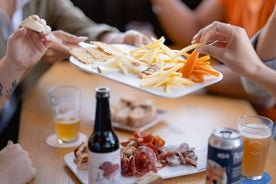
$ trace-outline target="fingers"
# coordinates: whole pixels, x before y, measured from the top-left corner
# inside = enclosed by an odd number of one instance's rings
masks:
[[[36,15],[31,16],[36,20],[40,22],[38,23],[41,23],[44,27],[43,32],[42,30],[41,34],[45,34],[43,35],[48,34],[51,32],[51,27],[47,25],[46,21],[43,19],[41,19]]]
[[[9,140],[7,146],[9,146],[13,145],[13,141]]]
[[[13,34],[9,36],[9,41],[10,39],[13,43],[15,39],[16,40],[21,37],[24,37],[27,33],[28,29],[23,27],[21,27],[17,29]]]
[[[217,59],[221,58],[219,56],[219,53],[223,52],[223,49],[218,47],[214,45],[206,45],[202,46],[197,49],[201,54],[213,56],[217,58]]]
[[[69,57],[70,55],[70,48],[68,47],[64,44],[59,42],[56,38],[52,38],[53,40],[53,41],[47,51],[43,56],[43,60],[47,61],[48,63],[52,63],[60,61]]]
[[[22,22],[19,28],[19,32],[23,26],[25,30],[26,29],[27,34],[30,34],[32,38],[38,32],[42,39],[48,35],[51,31],[50,25],[49,27],[44,19],[40,19],[40,17],[36,15],[31,15]],[[24,33],[25,35],[25,32]]]
[[[43,40],[43,42],[46,48],[47,47],[48,48],[51,44],[53,41],[53,37],[49,35],[46,35]]]
[[[230,37],[232,29],[234,28],[230,27],[230,24],[227,24],[215,21],[211,24],[205,27],[198,32],[193,38],[192,44],[193,43],[199,43],[197,42],[205,43],[207,44],[215,41],[222,42],[227,42],[229,37]]]
[[[62,40],[63,43],[66,44],[79,44],[77,43],[85,41],[89,38],[88,37],[82,36],[79,37],[75,35],[73,35],[64,31],[59,30],[57,31],[53,31],[52,33],[57,37]]]
[[[40,21],[40,19],[38,15],[31,15],[32,18],[37,21]]]
[[[141,33],[137,31],[133,30],[129,30],[123,34],[121,35],[123,35],[122,42],[126,44],[130,44],[136,46],[142,46],[151,42],[151,41],[148,37]]]
[[[198,48],[199,53],[210,55],[218,59],[220,59],[222,56],[225,49],[228,45],[230,38],[231,40],[232,35],[232,31],[233,27],[228,24],[223,23],[215,21],[211,24],[201,29],[193,38],[192,44],[193,43],[205,43],[204,45]]]
[[[53,48],[56,48],[54,49],[62,53],[69,53],[70,52],[70,48],[63,44],[58,42],[54,42],[53,46],[54,44]]]

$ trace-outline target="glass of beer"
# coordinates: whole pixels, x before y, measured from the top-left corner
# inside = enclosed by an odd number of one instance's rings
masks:
[[[245,115],[238,118],[238,129],[240,132],[244,145],[244,151],[242,165],[242,178],[249,180],[258,180],[262,179],[263,173],[264,175],[266,161],[269,148],[270,141],[272,132],[273,122],[268,118],[256,115]]]
[[[79,136],[80,116],[80,89],[76,87],[72,86],[57,86],[53,87],[48,90],[50,101],[53,116],[53,120],[55,124],[55,128],[56,134],[58,141],[60,144],[72,142],[77,140]]]

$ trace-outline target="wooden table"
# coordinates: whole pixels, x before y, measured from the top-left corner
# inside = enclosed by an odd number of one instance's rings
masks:
[[[146,131],[155,135],[159,135],[166,140],[176,140],[188,143],[197,148],[206,148],[208,138],[215,127],[236,127],[236,119],[240,116],[246,114],[256,114],[247,101],[208,95],[198,92],[175,99],[169,99],[157,97],[100,77],[80,71],[71,64],[67,62],[63,62],[54,65],[39,81],[38,83],[25,97],[22,109],[19,141],[25,150],[27,150],[34,165],[37,170],[36,176],[31,183],[41,183],[45,184],[54,183],[79,183],[78,179],[74,175],[65,164],[64,157],[67,153],[72,152],[73,148],[60,149],[51,147],[46,144],[46,138],[54,132],[54,125],[51,118],[50,106],[48,100],[47,89],[52,86],[62,84],[74,85],[79,87],[82,91],[81,112],[81,131],[88,136],[92,133],[92,128],[89,117],[94,116],[95,108],[95,86],[108,86],[111,91],[110,103],[115,103],[123,96],[139,98],[151,98],[159,108],[168,111],[165,121]],[[166,179],[165,184],[204,183],[205,179],[205,172],[200,172],[202,173]],[[268,160],[266,166],[266,170],[276,179],[276,143],[273,139],[271,143]],[[132,133],[116,130],[120,140],[124,140],[131,136]]]

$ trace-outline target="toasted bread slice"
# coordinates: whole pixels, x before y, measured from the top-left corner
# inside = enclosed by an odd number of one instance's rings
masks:
[[[31,16],[27,17],[21,24],[22,27],[25,27],[34,31],[38,32],[42,32],[44,29],[44,25],[40,23],[40,22],[36,20]]]
[[[77,49],[73,50],[70,50],[70,54],[81,62],[85,64],[91,64],[95,62],[96,61],[94,57],[84,49]]]
[[[95,58],[95,61],[104,61],[109,58],[112,56],[110,54],[105,52],[99,48],[97,47],[85,47],[84,49]]]
[[[90,43],[95,45],[100,48],[105,52],[111,55],[117,56],[120,55],[125,55],[127,54],[123,51],[110,44],[104,43],[105,42],[95,41],[91,41]]]
[[[150,172],[141,177],[136,180],[134,184],[163,184],[164,182],[163,180],[158,174],[151,171]]]

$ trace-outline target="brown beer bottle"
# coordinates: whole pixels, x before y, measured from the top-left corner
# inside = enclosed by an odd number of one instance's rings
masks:
[[[105,87],[96,87],[96,111],[94,129],[88,141],[88,160],[89,184],[101,184],[118,183],[121,175],[121,171],[120,146],[119,141],[117,136],[113,130],[111,120],[111,115],[109,101],[110,94],[109,93],[109,89]]]

